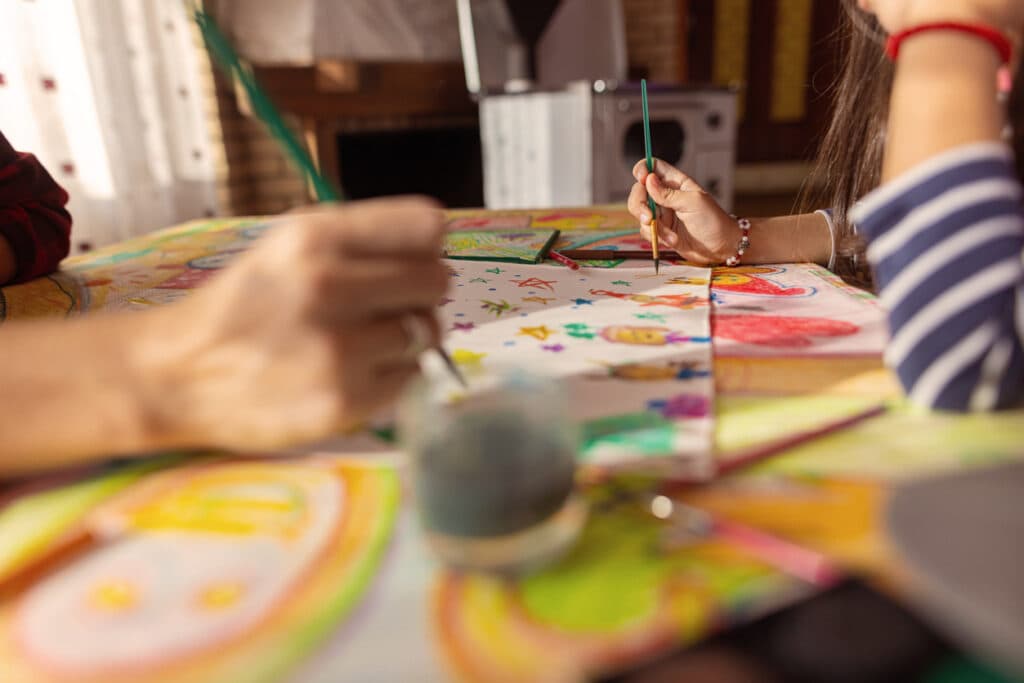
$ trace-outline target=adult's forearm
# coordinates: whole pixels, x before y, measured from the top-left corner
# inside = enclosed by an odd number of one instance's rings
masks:
[[[161,423],[154,402],[161,400],[155,376],[146,366],[146,344],[140,342],[157,318],[150,314],[97,316],[71,321],[8,323],[0,328],[0,476],[15,474],[71,464],[104,455],[120,455],[163,447],[171,441],[167,425]]]

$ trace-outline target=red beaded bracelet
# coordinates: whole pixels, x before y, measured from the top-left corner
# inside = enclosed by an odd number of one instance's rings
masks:
[[[732,267],[739,265],[746,251],[750,245],[749,235],[751,226],[751,222],[745,218],[738,218],[738,225],[741,231],[741,238],[737,252],[734,256],[730,256],[725,262],[725,266]]]
[[[995,28],[981,24],[974,24],[950,21],[923,24],[906,29],[890,36],[886,44],[886,54],[893,62],[898,58],[902,44],[906,39],[922,33],[934,31],[953,31],[968,34],[982,39],[990,43],[998,52],[1003,64],[1010,64],[1013,54],[1013,44],[1005,34]]]

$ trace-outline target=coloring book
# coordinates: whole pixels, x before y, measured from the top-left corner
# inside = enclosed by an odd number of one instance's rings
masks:
[[[658,276],[649,265],[637,268],[571,270],[560,266],[528,266],[448,261],[452,284],[440,310],[447,336],[445,346],[475,388],[486,388],[499,372],[512,367],[561,379],[570,399],[572,416],[583,428],[583,462],[603,466],[642,465],[664,457],[701,471],[710,466],[713,415],[708,285],[709,270],[683,266],[666,266]]]

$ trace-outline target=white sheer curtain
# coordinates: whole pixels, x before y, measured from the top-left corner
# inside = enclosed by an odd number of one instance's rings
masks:
[[[17,150],[34,152],[71,197],[70,207],[74,220],[72,239],[73,249],[98,246],[217,211],[215,151],[203,97],[209,97],[208,64],[199,49],[183,2],[179,0],[0,0],[0,129]]]

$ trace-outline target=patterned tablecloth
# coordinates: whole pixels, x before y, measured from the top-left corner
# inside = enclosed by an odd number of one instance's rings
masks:
[[[638,478],[606,480],[588,488],[592,516],[580,542],[566,558],[541,573],[516,581],[444,571],[433,562],[403,495],[402,474],[390,445],[366,436],[309,455],[264,459],[173,454],[110,464],[6,490],[0,505],[0,681],[73,680],[309,680],[572,680],[582,673],[608,670],[762,612],[814,588],[717,535],[679,544],[637,501],[663,483]],[[715,270],[712,280],[716,455],[721,477],[676,495],[729,521],[752,526],[826,555],[837,565],[897,585],[909,579],[885,538],[880,516],[892,485],[909,477],[1019,458],[1024,437],[1022,414],[956,417],[921,414],[904,406],[881,362],[885,318],[872,296],[846,286],[818,265],[797,264]],[[269,227],[266,218],[196,221],[67,260],[60,274],[0,291],[0,321],[144,308],[174,302],[215,274]],[[616,208],[534,212],[455,211],[449,215],[453,229],[623,229],[633,220]],[[624,267],[613,251],[595,267]],[[65,561],[37,564],[57,551]]]

